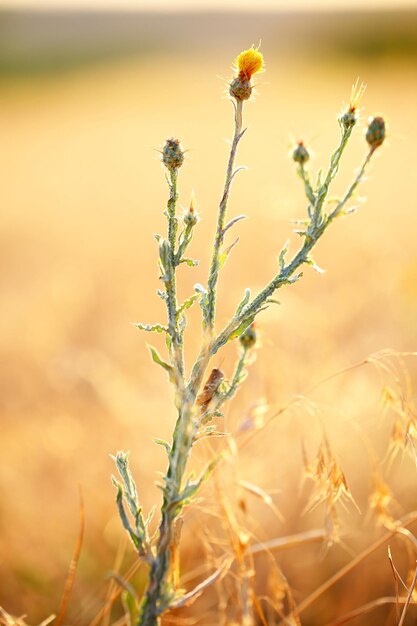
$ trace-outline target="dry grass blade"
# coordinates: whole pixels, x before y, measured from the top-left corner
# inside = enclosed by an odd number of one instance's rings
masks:
[[[370,612],[379,607],[397,603],[397,599],[400,604],[405,603],[406,599],[402,598],[398,599],[395,597],[389,597],[382,597],[368,603],[348,613],[325,625],[326,626],[341,626],[365,614]]]
[[[116,587],[115,582],[112,577],[109,582],[106,598],[105,610],[102,621],[102,626],[109,626],[110,624],[111,608],[113,603],[112,598]],[[119,545],[114,564],[113,569],[114,572],[118,572],[120,568],[126,548],[127,541],[124,535],[123,538]]]
[[[99,611],[95,617],[89,622],[88,626],[97,626],[103,618],[111,605],[116,601],[123,591],[123,587],[118,586],[112,593],[111,596],[107,599],[105,604]],[[142,564],[142,562],[138,560],[131,566],[124,577],[125,580],[129,580],[140,568]]]
[[[296,534],[272,539],[252,546],[248,548],[248,553],[254,555],[269,551],[278,551],[290,549],[299,546],[322,541],[326,539],[327,535],[326,531],[321,529],[316,530],[312,530]]]
[[[74,552],[70,565],[64,588],[64,591],[59,610],[55,622],[55,626],[61,626],[65,617],[73,587],[82,547],[84,534],[85,522],[85,510],[81,487],[79,493],[80,504],[79,509],[79,530]]]
[[[191,591],[185,594],[177,600],[170,605],[169,609],[176,609],[190,604],[196,600],[205,590],[207,588],[215,582],[219,580],[226,574],[230,567],[234,559],[228,559],[211,575],[204,580],[199,584]]]
[[[396,601],[396,624],[398,624],[400,618],[399,597],[399,591],[397,571],[393,562],[390,545],[389,547],[388,545],[388,557],[389,561],[392,571],[394,580],[394,584]]]
[[[399,531],[395,529],[384,534],[381,538],[377,540],[370,546],[332,576],[306,598],[295,608],[293,612],[286,616],[287,619],[293,614],[298,615],[304,611],[335,584],[362,562],[372,554]],[[417,520],[417,513],[415,512],[402,519],[399,525],[402,528],[410,525]]]
[[[406,614],[411,601],[412,596],[416,582],[417,578],[417,566],[416,568],[412,582],[408,592],[404,606],[398,626],[403,626]]]

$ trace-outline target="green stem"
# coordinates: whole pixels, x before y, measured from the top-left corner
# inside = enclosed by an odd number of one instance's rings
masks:
[[[231,186],[234,176],[234,166],[237,149],[239,142],[243,135],[242,128],[242,123],[243,101],[238,101],[234,102],[235,110],[235,115],[234,120],[235,124],[234,135],[231,146],[223,194],[219,207],[218,218],[212,259],[209,273],[207,297],[207,306],[204,315],[204,320],[205,326],[212,334],[214,325],[216,297],[216,293],[219,271],[219,259],[221,247],[224,239],[226,214],[228,200]]]
[[[142,604],[137,626],[160,626],[160,616],[169,605],[170,593],[170,578],[173,552],[175,548],[175,523],[181,511],[181,493],[185,471],[195,435],[196,423],[194,419],[194,404],[197,392],[193,389],[188,388],[184,394],[183,401],[175,428],[172,447],[169,457],[169,463],[165,481],[164,492],[156,554],[152,562],[147,587]]]
[[[183,352],[182,339],[178,330],[177,298],[176,289],[176,255],[175,251],[178,227],[178,221],[176,215],[176,207],[178,199],[177,186],[177,170],[170,170],[168,182],[170,193],[167,205],[168,227],[168,240],[170,248],[170,252],[169,265],[167,269],[167,277],[165,285],[167,296],[168,326],[168,330],[171,340],[171,353],[174,364],[181,380],[184,374]]]
[[[242,374],[245,368],[248,350],[249,349],[245,347],[241,347],[239,359],[238,359],[229,388],[227,390],[221,397],[221,401],[217,409],[226,401],[231,399],[235,394],[241,381]]]
[[[329,169],[324,182],[320,187],[315,198],[314,209],[310,222],[305,234],[304,243],[291,262],[284,266],[280,271],[266,286],[240,313],[233,318],[218,336],[210,345],[210,354],[214,355],[222,345],[228,341],[235,330],[246,320],[252,320],[269,298],[276,290],[289,282],[297,270],[309,260],[309,254],[336,215],[323,216],[323,206],[328,194],[330,185],[338,170],[341,158],[352,132],[353,128],[351,127],[343,130],[339,145],[331,157]],[[365,168],[371,157],[371,152],[367,157],[359,175],[348,191],[342,203],[347,201],[360,181]]]
[[[356,177],[350,186],[345,195],[338,203],[335,209],[329,214],[328,219],[329,222],[336,218],[336,217],[340,215],[344,207],[349,200],[352,196],[356,189],[363,179],[366,169],[371,159],[373,152],[374,151],[370,150],[365,159]]]
[[[305,191],[307,198],[312,206],[314,206],[316,200],[315,196],[310,180],[308,173],[303,164],[300,164],[299,169],[299,173],[304,183]]]

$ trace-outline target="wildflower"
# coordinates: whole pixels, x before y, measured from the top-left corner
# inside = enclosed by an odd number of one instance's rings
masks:
[[[262,53],[256,48],[253,47],[240,53],[236,59],[235,66],[239,73],[238,76],[244,80],[250,81],[254,74],[264,71],[264,61]]]
[[[362,82],[358,87],[358,81],[356,81],[352,88],[351,96],[348,109],[343,113],[339,119],[339,121],[342,126],[346,130],[352,127],[356,124],[358,120],[358,116],[357,111],[358,105],[366,89],[366,85]]]
[[[264,71],[264,61],[262,53],[256,48],[253,47],[240,53],[235,60],[235,68],[238,73],[236,77],[232,81],[230,85],[229,92],[236,100],[241,101],[249,99],[252,92],[252,88],[251,79],[254,74]]]
[[[366,134],[366,140],[371,148],[372,152],[377,148],[383,144],[385,137],[385,123],[384,119],[380,116],[376,116],[369,118],[368,122],[368,126]]]
[[[162,154],[162,161],[165,166],[169,171],[177,170],[183,164],[184,158],[184,153],[180,146],[180,140],[171,138],[167,140],[163,149]]]
[[[294,162],[298,163],[301,165],[305,163],[309,160],[310,156],[308,151],[306,147],[304,145],[303,141],[299,141],[296,147],[293,152],[292,159],[293,157]]]

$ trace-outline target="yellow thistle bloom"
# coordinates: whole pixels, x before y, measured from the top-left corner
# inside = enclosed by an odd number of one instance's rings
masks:
[[[252,46],[251,48],[240,53],[235,60],[235,67],[239,74],[239,77],[245,80],[249,81],[254,74],[264,71],[264,59],[262,53],[259,52],[259,49]]]

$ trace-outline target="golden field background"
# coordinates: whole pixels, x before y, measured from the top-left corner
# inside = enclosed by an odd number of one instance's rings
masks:
[[[78,528],[78,484],[84,491],[86,532],[68,623],[88,624],[103,605],[111,569],[123,535],[114,504],[111,452],[128,448],[145,511],[160,497],[154,481],[165,463],[163,451],[152,443],[152,437],[169,437],[174,420],[170,389],[163,372],[151,365],[146,348],[147,340],[164,350],[160,340],[139,333],[130,323],[164,321],[163,302],[157,298],[156,246],[152,234],[163,231],[167,190],[157,151],[167,137],[178,136],[189,150],[180,178],[180,202],[186,207],[193,189],[202,218],[189,253],[202,261],[197,269],[181,269],[181,295],[187,296],[196,282],[205,283],[217,205],[220,197],[232,124],[232,108],[224,93],[233,59],[240,50],[261,40],[268,71],[258,79],[256,100],[245,107],[246,132],[237,161],[250,167],[234,182],[229,215],[247,214],[249,219],[236,226],[241,238],[220,278],[218,325],[226,321],[248,285],[254,292],[276,272],[277,254],[288,237],[296,249],[291,221],[305,212],[303,191],[289,156],[292,139],[304,138],[314,151],[311,168],[325,167],[339,137],[336,116],[358,76],[367,83],[362,124],[351,143],[333,193],[340,195],[365,152],[364,121],[369,114],[383,113],[389,124],[389,139],[374,160],[368,180],[359,193],[369,199],[354,216],[338,221],[318,246],[315,257],[325,275],[307,269],[302,281],[278,294],[282,307],[272,307],[257,322],[263,343],[246,384],[226,412],[225,429],[236,433],[259,401],[268,404],[267,418],[292,399],[300,398],[241,450],[233,468],[228,463],[218,472],[216,484],[204,488],[204,501],[185,514],[183,570],[186,574],[205,558],[200,546],[210,526],[214,544],[223,533],[212,517],[218,515],[219,483],[232,500],[246,499],[244,522],[256,541],[323,526],[323,511],[302,516],[309,489],[300,490],[302,471],[301,441],[313,456],[324,430],[340,458],[362,517],[352,508],[343,517],[344,542],[324,555],[318,546],[277,556],[298,601],[382,532],[367,512],[372,470],[370,448],[383,461],[390,439],[393,415],[380,407],[383,386],[397,387],[392,375],[365,364],[329,380],[307,393],[314,385],[386,348],[406,353],[417,350],[417,209],[415,175],[417,136],[417,44],[411,40],[417,17],[410,15],[226,15],[145,16],[143,23],[118,15],[103,28],[88,17],[46,18],[31,30],[33,16],[0,20],[12,44],[3,43],[0,101],[1,257],[0,393],[2,453],[0,468],[0,605],[35,624],[57,610]],[[306,616],[303,624],[321,624],[374,597],[392,594],[392,580],[385,547]],[[414,460],[409,457],[382,468],[395,495],[394,517],[414,509],[417,480]],[[235,479],[250,481],[271,493],[284,521],[260,500],[237,490]],[[412,403],[417,369],[412,356],[403,359],[410,376],[400,380]],[[198,310],[191,310],[188,359],[197,351],[199,333]],[[217,623],[208,599],[191,607],[203,625]],[[267,592],[268,560],[259,558],[259,594]],[[233,346],[215,364],[231,375],[235,355]],[[393,623],[388,608],[356,623]],[[394,539],[393,553],[403,568],[404,547]],[[199,466],[210,452],[203,447],[194,456]],[[135,560],[129,545],[123,569]],[[133,45],[136,24],[143,47]],[[112,23],[118,35],[112,40]]]

